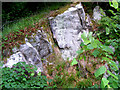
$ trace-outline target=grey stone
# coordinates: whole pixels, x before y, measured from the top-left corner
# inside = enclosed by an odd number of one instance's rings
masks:
[[[39,72],[43,72],[43,68],[41,58],[45,58],[50,54],[52,53],[52,48],[48,41],[47,36],[48,35],[44,32],[40,30],[38,30],[36,34],[34,33],[30,36],[28,37],[30,38],[25,38],[25,42],[27,43],[20,45],[20,46],[19,50],[18,48],[13,48],[13,50],[15,54],[11,55],[10,58],[7,59],[7,63],[3,66],[6,67],[4,66],[9,67],[10,67],[10,68],[15,64],[22,61],[22,62],[26,62],[27,64],[31,64],[37,66],[38,70],[37,69],[37,73]]]
[[[85,13],[82,5],[80,4],[82,3],[79,4],[74,7],[69,8],[68,10],[63,13],[58,15],[54,18],[50,19],[50,23],[51,29],[53,33],[53,38],[55,38],[57,42],[59,47],[62,54],[63,59],[66,60],[69,56],[69,59],[72,59],[77,56],[76,52],[80,47],[81,40],[80,35],[79,33],[83,32],[84,29],[86,25],[85,22]]]
[[[93,11],[93,20],[96,21],[100,20],[102,16],[105,16],[106,15],[102,8],[101,8],[98,6],[96,6]]]
[[[10,56],[11,57],[7,59],[7,63],[6,64],[5,63],[3,67],[8,67],[12,68],[13,65],[19,62],[26,62],[26,60],[22,53],[20,52],[18,52],[14,54]]]

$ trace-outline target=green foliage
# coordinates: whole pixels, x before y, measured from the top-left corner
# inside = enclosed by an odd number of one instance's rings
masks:
[[[83,44],[82,42],[80,46],[82,46],[80,50],[76,52],[80,55],[79,61],[80,59],[81,61],[81,57],[84,57],[85,53],[87,55],[94,55],[92,56],[97,57],[101,59],[101,62],[106,61],[109,65],[111,70],[117,73],[115,74],[117,75],[112,74],[112,71],[111,73],[108,69],[107,71],[105,66],[100,67],[95,73],[94,72],[96,78],[97,78],[102,75],[106,72],[111,76],[109,77],[113,77],[116,82],[117,80],[119,79],[115,76],[118,75],[118,65],[116,65],[116,63],[112,60],[109,59],[113,59],[111,55],[114,54],[112,49],[108,46],[104,45],[98,40],[93,37],[92,36],[92,32],[90,32],[89,34],[88,32],[88,36],[87,34],[86,36],[84,32],[81,36],[84,42]],[[101,84],[101,88],[110,87],[114,86],[113,84],[115,83],[111,83],[109,86],[109,79],[103,78],[102,77]],[[73,63],[77,61],[76,60],[75,58],[71,64],[73,65],[78,63]],[[116,87],[118,87],[117,85]],[[92,51],[94,52],[91,52]]]
[[[102,18],[98,23],[101,25],[97,28],[99,28],[99,31],[97,33],[98,36],[101,41],[107,45],[110,45],[114,47],[115,48],[115,52],[114,57],[118,56],[117,57],[118,62],[120,59],[120,55],[119,57],[120,51],[119,53],[120,47],[120,42],[119,44],[120,40],[119,37],[120,39],[120,11],[119,4],[116,0],[112,0],[112,2],[109,2],[110,6],[115,8],[116,10],[117,8],[117,12],[116,13],[112,10],[109,9],[108,11],[110,11],[113,15],[109,17],[108,16],[102,17]]]
[[[109,82],[106,78],[102,78],[101,84],[101,88],[105,88],[106,84],[107,86]],[[108,87],[109,87],[109,86],[108,85]]]
[[[94,73],[96,78],[105,73],[106,69],[106,68],[107,67],[103,66],[101,67],[98,69],[96,69],[98,70]]]
[[[90,78],[86,79],[85,79],[78,82],[76,86],[78,87],[76,88],[87,88],[91,86],[92,86],[92,82]]]
[[[46,76],[37,75],[35,74],[35,70],[37,70],[37,69],[36,67],[32,65],[28,65],[24,62],[20,62],[16,64],[11,68],[8,67],[4,67],[2,70],[2,86],[3,90],[5,88],[43,88],[48,86],[47,84],[47,80]]]
[[[118,8],[118,4],[117,0],[112,0],[112,2],[109,0],[109,2],[110,6],[115,8],[116,10]]]
[[[78,63],[76,59],[74,58],[71,64],[71,66],[72,66]]]

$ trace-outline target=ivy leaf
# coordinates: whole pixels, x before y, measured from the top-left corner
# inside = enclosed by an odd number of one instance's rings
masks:
[[[101,88],[105,88],[106,84],[107,86],[109,82],[106,78],[102,78],[101,83]]]
[[[106,28],[106,34],[107,36],[110,32],[109,28],[107,26]]]
[[[100,52],[99,52],[96,48],[92,54],[96,57],[98,56]]]
[[[107,73],[114,77],[114,78],[118,80],[118,77],[113,74],[108,70],[107,69]]]
[[[94,73],[96,78],[104,73],[105,73],[106,69],[106,67],[105,66],[101,66],[98,70],[97,68],[97,71]]]
[[[71,66],[72,66],[78,63],[76,59],[74,58],[71,64]]]

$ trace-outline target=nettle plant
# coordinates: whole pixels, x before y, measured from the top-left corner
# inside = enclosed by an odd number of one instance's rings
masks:
[[[2,68],[2,88],[41,88],[48,87],[47,81],[48,81],[46,77],[47,76],[42,76],[41,73],[36,74],[35,71],[37,70],[36,66],[26,64],[25,62],[20,62],[16,64],[14,64],[12,68],[6,67]]]
[[[112,55],[114,54],[112,49],[108,46],[104,45],[97,39],[96,39],[92,36],[92,32],[91,32],[87,34],[84,32],[85,33],[81,34],[81,39],[82,37],[83,41],[80,46],[81,46],[81,49],[77,51],[78,55],[80,55],[79,59],[78,60],[84,59],[85,61],[84,57],[85,59],[87,55],[94,55],[92,56],[96,57],[103,63],[105,62],[106,63],[110,66],[110,70],[107,70],[107,69],[104,65],[102,66],[98,69],[96,71],[94,74],[96,78],[97,78],[107,72],[107,74],[111,75],[107,78],[102,77],[104,78],[102,78],[100,87],[103,88],[109,87],[110,89],[110,87],[117,88],[119,86],[118,81],[118,66],[113,60],[113,59]],[[74,58],[71,64],[72,65],[78,64],[77,60]],[[113,70],[116,74],[115,76],[112,72]]]

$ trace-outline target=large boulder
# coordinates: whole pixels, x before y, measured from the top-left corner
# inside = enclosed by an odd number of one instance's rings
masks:
[[[63,59],[66,60],[67,58],[72,59],[77,56],[76,51],[80,48],[81,40],[81,36],[80,38],[81,33],[85,30],[86,32],[85,14],[82,4],[81,6],[81,3],[79,4],[74,7],[69,8],[68,10],[63,13],[58,15],[54,18],[55,17],[51,17],[49,18],[52,32],[53,32],[53,37],[56,41],[58,44],[58,46],[62,54]]]

